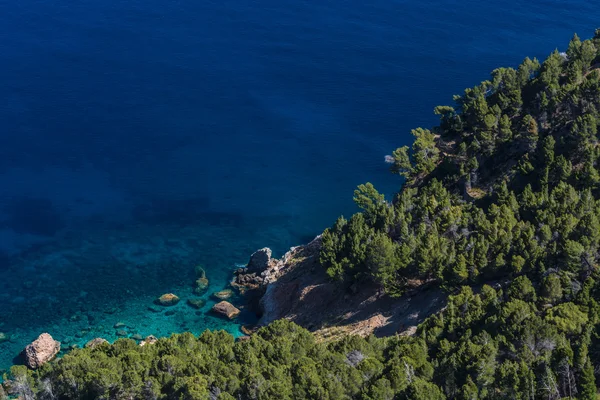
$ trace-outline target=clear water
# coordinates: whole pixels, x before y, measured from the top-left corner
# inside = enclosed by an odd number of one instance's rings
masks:
[[[356,185],[370,180],[384,193],[394,193],[401,181],[388,174],[382,158],[396,147],[411,142],[410,128],[435,124],[432,107],[449,103],[453,94],[484,79],[494,67],[518,64],[526,55],[544,57],[557,46],[564,50],[573,31],[588,38],[598,23],[594,1],[386,1],[272,0],[179,1],[87,0],[76,2],[31,0],[15,1],[0,0],[0,331],[10,335],[11,341],[0,343],[0,369],[8,367],[21,349],[44,330],[66,344],[82,344],[95,336],[116,339],[116,322],[132,326],[127,333],[166,335],[184,330],[225,329],[238,335],[239,323],[252,323],[252,315],[244,314],[234,323],[209,315],[210,302],[200,311],[187,306],[196,264],[204,265],[212,284],[209,293],[227,286],[234,265],[246,262],[253,249],[271,246],[277,254],[316,235],[339,215],[353,213],[352,190]],[[172,291],[184,299],[168,315],[148,310],[154,297]]]

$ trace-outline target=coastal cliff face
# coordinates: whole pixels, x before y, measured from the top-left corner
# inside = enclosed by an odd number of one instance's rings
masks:
[[[292,248],[280,259],[269,258],[258,271],[253,267],[253,272],[249,273],[249,269],[239,270],[233,285],[242,288],[260,316],[259,325],[266,325],[276,320],[284,318],[296,323],[315,333],[316,337],[322,340],[331,340],[347,334],[386,336],[397,334],[406,335],[414,334],[417,325],[430,315],[441,310],[446,300],[446,296],[439,288],[416,284],[407,294],[398,298],[391,298],[382,294],[378,286],[370,282],[366,282],[348,287],[343,282],[334,282],[327,275],[319,262],[319,254],[321,247],[321,235],[308,244]]]

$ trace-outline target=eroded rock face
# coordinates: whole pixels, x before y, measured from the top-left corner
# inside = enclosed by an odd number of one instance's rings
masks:
[[[271,260],[272,252],[270,248],[262,248],[251,255],[250,259],[247,266],[248,270],[246,271],[249,273],[255,273],[259,274],[268,268]]]
[[[240,290],[246,299],[249,310],[254,311],[260,318],[258,325],[262,326],[282,318],[288,319],[314,332],[319,339],[326,340],[349,334],[364,336],[375,334],[379,336],[388,336],[396,334],[413,335],[417,325],[430,315],[437,312],[444,306],[446,295],[438,288],[428,285],[424,282],[414,282],[404,296],[397,298],[381,295],[378,285],[373,282],[363,282],[350,288],[332,281],[318,261],[322,243],[321,236],[317,236],[314,240],[305,245],[291,248],[280,260],[270,259],[267,268],[260,273],[250,272],[248,268],[237,269],[232,285]]]
[[[238,316],[240,312],[240,310],[238,309],[230,303],[226,301],[221,301],[213,306],[212,311],[218,314],[225,316],[230,319],[232,319]]]
[[[52,336],[47,333],[43,333],[33,342],[25,348],[24,352],[25,362],[27,366],[33,369],[38,368],[55,357],[60,350],[60,343],[52,338]]]
[[[235,278],[231,285],[239,289],[243,292],[247,289],[254,289],[259,287],[264,284],[264,278],[256,273],[248,273],[248,268],[241,268],[235,271]]]

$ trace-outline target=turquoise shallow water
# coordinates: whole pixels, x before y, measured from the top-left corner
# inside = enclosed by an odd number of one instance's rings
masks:
[[[0,330],[12,338],[0,344],[0,369],[7,368],[21,349],[45,330],[67,344],[80,344],[99,335],[114,340],[118,321],[130,326],[129,333],[167,335],[173,332],[223,328],[238,335],[238,325],[207,314],[211,302],[198,312],[184,304],[194,280],[193,266],[203,264],[211,281],[210,293],[226,286],[237,263],[244,263],[255,249],[270,245],[279,256],[288,248],[311,239],[340,215],[353,213],[352,189],[369,180],[388,195],[398,189],[401,180],[388,174],[383,155],[411,141],[410,128],[434,125],[433,106],[449,103],[453,94],[488,77],[494,67],[517,64],[527,55],[543,58],[556,47],[565,48],[573,31],[589,37],[598,23],[594,2],[548,0],[495,2],[439,0],[427,2],[378,0],[365,2],[263,0],[191,1],[85,0],[75,3],[25,0],[17,2],[0,1],[0,316]],[[153,299],[166,292],[176,292],[183,300],[170,315],[147,310]],[[252,322],[252,316],[243,314],[239,322]]]
[[[10,335],[10,341],[0,343],[0,365],[8,366],[28,342],[42,332],[49,332],[67,348],[73,345],[83,346],[87,341],[100,336],[111,341],[118,339],[117,330],[126,329],[129,338],[137,334],[143,335],[168,336],[174,332],[190,331],[198,334],[206,329],[224,329],[236,336],[240,335],[240,324],[254,324],[257,317],[245,310],[243,302],[237,295],[228,300],[242,309],[241,315],[233,322],[211,314],[210,309],[216,302],[210,294],[228,287],[234,269],[245,263],[252,249],[265,242],[282,243],[288,235],[285,228],[256,231],[251,226],[223,220],[220,225],[207,226],[200,222],[194,226],[141,224],[117,231],[113,227],[82,231],[66,232],[58,239],[21,254],[14,262],[13,282],[3,281],[0,287],[4,318],[0,324],[0,330]],[[198,295],[193,292],[196,266],[203,266],[211,285],[205,293]],[[162,307],[154,304],[155,299],[166,292],[173,292],[182,300],[174,307]],[[187,300],[199,298],[207,302],[199,311],[187,304]],[[231,243],[246,243],[237,249]],[[114,326],[122,322],[128,328]]]

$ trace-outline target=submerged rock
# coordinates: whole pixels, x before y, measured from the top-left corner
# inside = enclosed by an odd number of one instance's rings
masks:
[[[226,290],[219,291],[212,294],[213,297],[217,299],[224,300],[225,300],[233,296],[233,291],[230,289],[224,289]]]
[[[194,308],[199,309],[203,307],[205,305],[206,301],[202,299],[198,299],[194,298],[195,299],[188,299],[187,302],[188,305]]]
[[[161,296],[156,300],[157,304],[159,304],[163,306],[172,306],[176,305],[180,301],[179,297],[174,294],[170,293],[166,293],[168,294],[164,294]]]
[[[122,322],[119,322],[117,323],[113,326],[116,330],[117,329],[126,327],[126,324]]]
[[[60,352],[60,342],[53,339],[51,335],[47,333],[43,333],[33,342],[26,347],[24,351],[25,362],[27,366],[33,369],[38,368],[55,357]]]
[[[226,301],[220,301],[222,302],[216,304],[212,307],[212,311],[218,314],[225,316],[230,319],[232,319],[238,316],[240,312],[240,310],[238,309],[230,303]]]
[[[251,256],[247,266],[247,273],[255,273],[259,274],[268,268],[271,259],[272,253],[271,249],[265,247],[253,253]]]
[[[142,346],[146,345],[147,344],[155,344],[158,340],[155,336],[151,335],[147,337],[142,341],[141,341],[139,345]]]
[[[105,344],[109,344],[109,343],[106,339],[100,338],[96,338],[89,341],[85,344],[85,348],[91,348],[93,349],[101,345]]]
[[[134,334],[131,338],[137,341],[140,341],[144,339],[140,334]]]
[[[121,329],[116,331],[116,335],[122,337],[128,336],[128,332],[125,330]]]
[[[10,339],[8,335],[2,332],[0,332],[0,343],[7,341]]]
[[[204,292],[208,287],[209,285],[209,281],[207,278],[203,277],[202,277],[196,280],[196,286],[194,290],[196,293],[200,294]]]
[[[196,275],[200,278],[206,278],[206,273],[203,267],[199,266],[196,266],[195,269]]]

